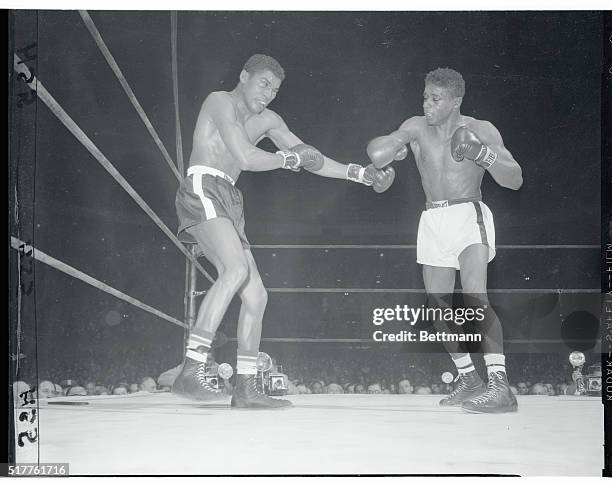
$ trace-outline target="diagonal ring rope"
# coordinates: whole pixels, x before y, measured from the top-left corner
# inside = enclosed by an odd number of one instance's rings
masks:
[[[111,53],[105,43],[89,14],[85,9],[78,12],[109,66],[116,76],[139,116],[145,125],[177,179],[180,181],[182,177],[157,133],[136,97]]]
[[[69,265],[52,257],[15,237],[11,237],[11,244],[12,248],[24,254],[30,255],[36,260],[44,263],[60,271],[86,283],[115,297],[179,326],[186,327],[184,323],[132,297],[108,285]]]
[[[37,78],[31,74],[27,66],[21,60],[18,55],[14,53],[14,67],[15,71],[24,75],[26,79],[31,79],[28,85],[52,112],[95,158],[128,194],[168,237],[174,244],[197,268],[211,283],[215,281],[200,264],[197,260],[185,247],[126,180],[113,165],[51,95]]]

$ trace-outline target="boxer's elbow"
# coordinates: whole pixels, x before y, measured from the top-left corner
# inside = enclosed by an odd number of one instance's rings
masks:
[[[235,154],[234,157],[241,171],[256,171],[255,167],[257,164],[257,152],[253,151],[240,152]]]
[[[513,190],[519,190],[523,184],[522,169],[517,165],[517,166],[501,184],[503,187]]]
[[[521,167],[517,164],[512,182],[512,186],[508,187],[513,190],[518,190],[522,187],[523,183],[523,180],[522,171]]]

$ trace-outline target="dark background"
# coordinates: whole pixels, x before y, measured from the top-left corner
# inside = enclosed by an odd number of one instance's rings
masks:
[[[405,118],[421,114],[423,75],[439,66],[455,68],[464,75],[467,89],[462,112],[494,123],[522,168],[525,184],[517,193],[497,186],[488,175],[483,184],[484,199],[495,215],[498,245],[600,244],[600,126],[602,14],[590,12],[446,12],[426,13],[360,12],[212,13],[178,12],[179,103],[184,157],[189,158],[192,131],[202,102],[209,91],[233,89],[245,59],[257,51],[275,56],[288,75],[272,107],[298,136],[340,162],[366,162],[365,147],[369,139],[397,128]],[[12,179],[18,189],[20,224],[12,218],[11,232],[49,254],[177,318],[183,319],[184,256],[40,101],[13,112],[11,142]],[[81,20],[75,11],[15,12],[13,30],[15,48],[37,41],[36,75],[40,81],[172,231],[177,225],[174,204],[177,182]],[[417,223],[425,199],[412,155],[396,165],[397,177],[393,187],[381,196],[358,184],[282,170],[243,174],[238,182],[246,202],[247,234],[253,244],[415,244]],[[78,361],[108,358],[108,348],[122,348],[116,358],[179,360],[182,353],[183,330],[39,263],[35,265],[35,292],[22,308],[23,352],[32,359],[35,339],[41,368],[57,360]],[[169,12],[91,12],[91,17],[173,159],[176,152]],[[414,250],[382,249],[253,249],[266,287],[421,288],[420,268],[414,261]],[[371,307],[381,305],[383,295],[347,293],[346,297],[359,299],[360,305],[339,301],[345,294],[271,294],[263,336],[361,338]],[[591,289],[599,287],[599,253],[597,249],[501,249],[489,269],[490,287],[501,289]],[[562,317],[593,302],[562,297],[564,309],[544,326],[558,337]],[[362,307],[360,329],[335,325],[356,307]],[[221,330],[234,337],[236,307],[234,303]],[[532,324],[516,338],[530,338],[538,320],[531,319]],[[513,333],[511,317],[504,321],[507,335]],[[13,91],[24,91],[23,82],[13,80]]]

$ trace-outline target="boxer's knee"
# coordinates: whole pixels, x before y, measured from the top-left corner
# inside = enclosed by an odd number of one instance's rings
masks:
[[[267,305],[268,299],[268,293],[259,277],[257,277],[250,281],[241,294],[241,297],[243,304],[255,311],[263,311]]]
[[[249,269],[246,261],[236,260],[219,271],[219,276],[217,280],[223,287],[235,292],[244,284],[248,277]]]

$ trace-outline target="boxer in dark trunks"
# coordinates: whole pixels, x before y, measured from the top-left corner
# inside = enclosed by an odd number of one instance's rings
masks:
[[[216,331],[233,297],[237,294],[242,299],[238,323],[237,380],[230,405],[242,408],[264,408],[289,406],[290,401],[271,398],[259,392],[256,383],[256,363],[267,296],[245,233],[242,193],[234,185],[242,171],[267,171],[281,168],[297,171],[304,169],[321,176],[344,179],[370,186],[379,193],[389,188],[396,174],[391,167],[378,170],[373,165],[341,164],[323,155],[315,148],[305,144],[291,131],[279,115],[267,107],[275,97],[285,76],[283,69],[276,60],[268,56],[257,54],[248,59],[241,72],[239,82],[233,91],[212,92],[203,103],[195,128],[188,172],[177,193],[176,206],[179,222],[179,237],[183,242],[197,243],[200,250],[217,269],[218,277],[206,294],[188,339],[183,370],[174,382],[173,392],[195,400],[210,400],[220,397],[221,393],[208,385],[204,378],[206,358]],[[280,149],[277,153],[266,152],[255,146],[266,136]]]
[[[501,322],[489,303],[487,293],[487,266],[495,254],[495,235],[492,213],[481,200],[481,182],[487,171],[500,186],[516,190],[522,186],[522,170],[504,144],[501,136],[493,124],[461,114],[460,109],[465,90],[465,84],[462,75],[451,69],[436,69],[426,75],[423,104],[424,116],[409,117],[394,133],[373,139],[368,146],[368,153],[374,165],[379,169],[387,166],[410,145],[416,161],[426,198],[426,209],[422,214],[419,224],[417,244],[417,263],[422,264],[425,289],[431,306],[448,307],[452,299],[455,283],[456,271],[459,270],[465,306],[484,309],[484,321],[479,323],[482,336],[482,349],[488,373],[488,383],[486,387],[474,367],[470,354],[464,351],[457,341],[447,341],[445,346],[458,370],[458,384],[453,392],[441,401],[441,405],[460,405],[466,411],[478,413],[499,413],[517,411],[517,402],[510,389],[506,373]],[[443,332],[450,330],[443,321],[435,321],[436,330]]]

